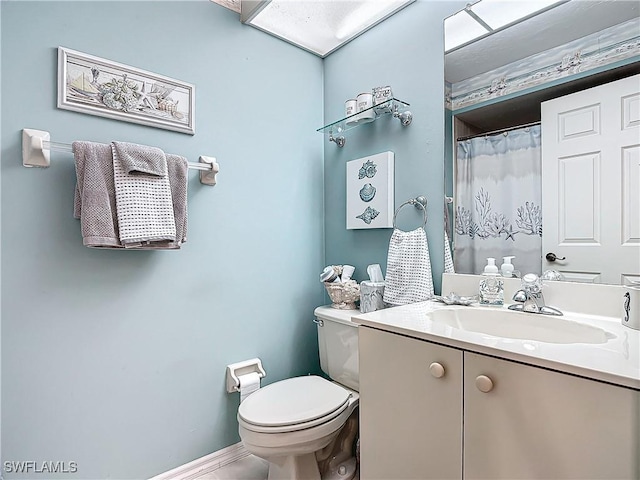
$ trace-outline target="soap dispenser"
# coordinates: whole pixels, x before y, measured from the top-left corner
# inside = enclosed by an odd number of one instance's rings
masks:
[[[487,260],[487,264],[484,269],[483,278],[479,285],[479,304],[483,306],[502,306],[504,303],[504,296],[503,283],[499,276],[498,269],[495,263],[495,258],[488,257]]]
[[[512,263],[512,260],[516,257],[514,256],[507,256],[503,257],[503,263],[501,266],[501,272],[502,276],[508,278],[512,278],[513,276],[514,267]]]

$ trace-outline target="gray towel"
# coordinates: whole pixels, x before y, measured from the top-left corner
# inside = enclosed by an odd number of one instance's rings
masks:
[[[147,174],[162,177],[167,175],[167,166],[165,154],[161,149],[155,147],[139,145],[131,143],[113,141],[112,144],[116,150],[123,169],[128,174]]]
[[[120,248],[116,208],[112,154],[110,145],[89,142],[77,141],[72,144],[75,161],[77,179],[74,203],[74,217],[80,219],[83,244],[89,247],[101,247]]]
[[[170,184],[167,172],[166,158],[163,152],[157,148],[122,142],[112,142],[112,147],[116,205],[120,242],[126,247],[135,247],[154,242],[176,242],[176,228]],[[154,173],[139,173],[142,171],[150,171]],[[157,175],[164,171],[165,175]]]
[[[177,248],[187,240],[187,197],[188,175],[188,162],[186,158],[178,155],[171,154],[167,154],[166,157],[173,204],[176,232],[176,238],[175,243]]]
[[[113,157],[111,145],[76,140],[73,144],[77,179],[74,202],[74,217],[80,219],[84,246],[91,247],[114,248],[123,248],[119,234],[115,192]],[[176,155],[166,154],[166,165],[173,202],[176,234],[175,240],[167,240],[147,243],[129,244],[126,248],[141,249],[178,249],[186,241],[187,223],[187,203],[188,163],[185,157]]]

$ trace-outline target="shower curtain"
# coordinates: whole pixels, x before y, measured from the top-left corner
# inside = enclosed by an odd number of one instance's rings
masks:
[[[531,272],[540,274],[542,249],[541,176],[541,127],[537,125],[507,131],[496,134],[458,141],[455,171],[455,206],[454,263],[456,273],[468,273],[479,274],[483,272],[487,257],[494,257],[499,268],[503,256],[515,256],[513,262],[515,269],[523,274]]]

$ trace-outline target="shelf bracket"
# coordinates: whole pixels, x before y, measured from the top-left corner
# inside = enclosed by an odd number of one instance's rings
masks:
[[[409,111],[405,111],[401,113],[397,110],[397,106],[393,113],[393,117],[399,119],[402,126],[407,126],[411,124],[412,122],[413,116],[411,112]]]
[[[345,137],[343,136],[334,137],[332,133],[330,131],[329,136],[329,141],[335,142],[337,146],[341,148],[345,145],[346,141]]]

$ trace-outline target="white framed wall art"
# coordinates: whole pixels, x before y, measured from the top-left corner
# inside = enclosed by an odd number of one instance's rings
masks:
[[[394,152],[388,151],[346,162],[346,229],[360,229],[393,228],[394,200]]]
[[[195,135],[195,86],[189,83],[63,47],[58,47],[58,95],[57,108],[170,130]]]

